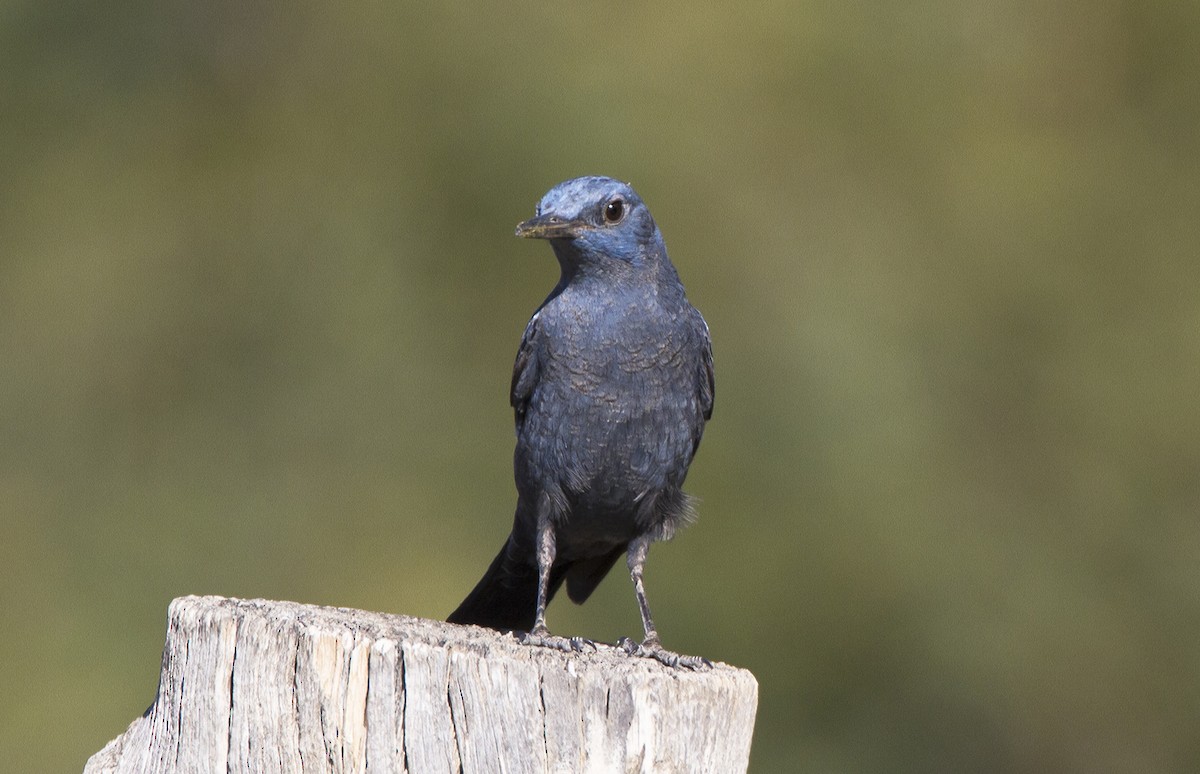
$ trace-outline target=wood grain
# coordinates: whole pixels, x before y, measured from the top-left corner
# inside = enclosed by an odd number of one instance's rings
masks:
[[[747,766],[757,702],[757,682],[749,672],[720,664],[705,672],[678,670],[601,645],[596,652],[570,653],[518,644],[513,637],[482,629],[407,617],[273,601],[184,596],[171,603],[158,694],[150,710],[88,761],[84,774],[138,772],[431,772],[743,772]]]

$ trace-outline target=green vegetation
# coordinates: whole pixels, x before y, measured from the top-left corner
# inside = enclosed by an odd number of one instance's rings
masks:
[[[759,771],[1167,772],[1200,770],[1200,519],[1200,284],[1195,279],[1200,230],[1200,5],[1188,2],[1036,4],[741,4],[705,12],[685,3],[405,7],[400,4],[0,2],[0,363],[0,745],[13,772],[74,771],[153,700],[167,601],[192,592],[286,599],[443,617],[472,585],[507,533],[513,504],[508,373],[525,320],[557,278],[551,251],[511,235],[551,184],[582,173],[630,179],[654,211],[692,298],[712,327],[718,373],[717,408],[689,484],[700,500],[700,523],[651,554],[647,580],[666,645],[752,668],[762,691],[753,767]],[[630,584],[616,572],[584,609],[559,601],[549,610],[552,629],[610,639],[640,631]]]

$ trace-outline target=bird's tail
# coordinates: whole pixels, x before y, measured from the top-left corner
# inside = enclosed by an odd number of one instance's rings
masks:
[[[510,537],[476,586],[452,614],[447,618],[448,622],[459,624],[473,624],[500,630],[529,631],[534,624],[538,585],[538,573],[536,565],[523,560]],[[561,576],[555,584],[551,578],[550,597],[561,582]]]
[[[510,536],[481,579],[467,597],[447,619],[449,623],[478,625],[502,631],[529,631],[534,627],[538,585],[537,565],[523,558],[528,554],[517,547]],[[570,598],[577,603],[584,602],[624,551],[624,546],[618,546],[607,554],[568,563],[555,564],[551,571],[546,605],[566,580]]]

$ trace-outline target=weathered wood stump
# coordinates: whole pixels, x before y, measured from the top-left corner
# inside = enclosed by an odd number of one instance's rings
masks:
[[[720,664],[703,673],[672,669],[648,659],[631,657],[609,646],[578,654],[527,646],[488,630],[407,617],[273,601],[184,596],[171,603],[158,694],[149,711],[88,761],[85,772],[433,772],[734,772],[746,770],[757,703],[757,682],[749,672]]]

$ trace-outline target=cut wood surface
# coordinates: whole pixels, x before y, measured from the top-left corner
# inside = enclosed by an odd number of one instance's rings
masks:
[[[676,669],[602,645],[595,651],[571,653],[520,644],[510,635],[422,619],[285,602],[184,596],[171,602],[158,693],[150,710],[88,761],[84,774],[121,772],[513,772],[741,772],[747,767],[757,701],[757,684],[750,672],[720,664],[702,673]]]

